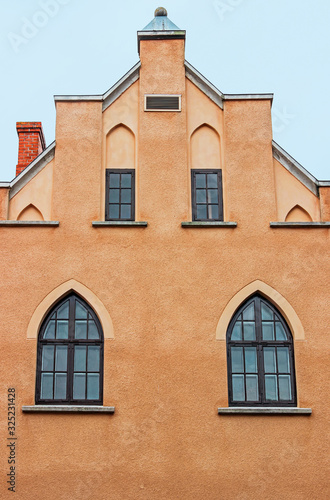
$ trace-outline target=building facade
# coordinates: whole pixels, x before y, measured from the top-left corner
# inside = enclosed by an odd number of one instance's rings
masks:
[[[56,96],[56,141],[46,148],[40,122],[18,122],[19,156],[15,180],[0,184],[1,282],[1,465],[2,471],[1,498],[40,499],[167,499],[190,500],[194,498],[239,500],[329,498],[329,287],[330,181],[318,181],[272,140],[272,94],[224,95],[185,60],[185,33],[170,21],[164,8],[156,11],[154,20],[138,33],[139,62],[103,96]]]

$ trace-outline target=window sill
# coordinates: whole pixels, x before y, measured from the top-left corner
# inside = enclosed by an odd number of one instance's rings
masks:
[[[97,228],[102,227],[147,227],[148,223],[143,221],[94,221],[93,223],[92,221],[92,226]]]
[[[0,226],[11,227],[58,227],[59,225],[59,221],[21,221],[4,220],[0,221]]]
[[[298,416],[303,415],[310,416],[312,413],[312,409],[308,408],[286,407],[226,407],[222,408],[218,408],[218,415],[238,415],[242,414],[259,415],[296,415]]]
[[[82,405],[76,405],[78,406],[70,405],[35,405],[31,406],[22,406],[22,411],[24,412],[39,413],[44,412],[51,413],[55,412],[68,413],[104,413],[113,414],[115,411],[115,407],[104,406]]]
[[[275,228],[330,228],[330,222],[270,222],[270,227]]]
[[[184,228],[215,228],[213,227],[222,228],[236,228],[238,223],[234,222],[213,221],[208,222],[204,221],[193,221],[191,222],[182,222],[181,225]]]

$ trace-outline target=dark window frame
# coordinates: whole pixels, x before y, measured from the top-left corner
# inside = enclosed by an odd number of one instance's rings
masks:
[[[293,337],[289,328],[285,320],[279,311],[269,300],[258,294],[247,299],[237,310],[230,321],[227,331],[226,339],[227,359],[228,389],[229,407],[297,407],[297,398],[295,368],[294,347]],[[257,369],[259,397],[259,401],[239,401],[233,400],[231,347],[256,347],[257,351]],[[290,374],[291,390],[291,400],[267,400],[265,388],[265,373],[263,350],[266,347],[287,347],[289,351],[290,372],[284,373],[276,371],[276,376]],[[255,322],[256,340],[251,341],[241,340],[231,340],[231,337],[234,325],[245,308],[249,306],[253,302],[255,302]],[[265,303],[269,307],[270,307],[279,319],[289,340],[262,340],[261,302]],[[249,373],[245,371],[245,360],[243,354],[244,374]],[[245,384],[245,392],[246,390],[246,381],[244,376]],[[278,395],[279,397],[279,392],[277,387]]]
[[[135,169],[128,169],[114,168],[112,169],[106,169],[106,184],[105,207],[105,221],[135,221]],[[126,205],[126,203],[121,203],[121,195],[122,189],[126,189],[119,186],[119,203],[112,203],[115,205],[119,205],[119,217],[117,218],[110,217],[110,212],[109,208],[110,202],[110,174],[131,174],[131,203],[128,205],[131,205],[130,216],[127,218],[120,217],[120,208],[122,205]]]
[[[223,199],[222,176],[222,169],[191,169],[191,182],[192,204],[192,220],[195,221],[205,222],[220,221],[224,221],[223,214]],[[197,218],[197,205],[199,204],[196,200],[196,174],[217,174],[218,206],[218,218]],[[212,205],[212,203],[206,202],[206,206]],[[213,188],[209,188],[206,185],[206,191],[209,189],[215,189]]]
[[[78,295],[74,293],[70,293],[57,302],[53,306],[46,316],[40,328],[38,337],[37,354],[36,384],[35,399],[36,405],[103,405],[103,399],[104,358],[104,338],[102,326],[96,314],[90,306]],[[41,392],[42,356],[42,349],[44,345],[63,346],[68,346],[67,363],[67,397],[64,399],[41,399]],[[88,372],[86,364],[86,373],[99,373],[99,399],[84,399],[73,399],[73,388],[74,362],[74,346],[100,346],[99,372]],[[75,317],[74,307],[77,299],[88,311],[95,323],[99,334],[99,339],[74,339]],[[43,336],[52,315],[69,299],[68,339],[44,339]],[[54,374],[60,372],[55,370],[55,365],[53,371]],[[85,391],[87,391],[87,376],[86,379],[86,386]],[[53,389],[54,387],[54,379],[53,381]]]

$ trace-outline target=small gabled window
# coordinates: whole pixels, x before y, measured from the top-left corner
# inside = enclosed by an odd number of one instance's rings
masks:
[[[284,319],[272,304],[262,297],[254,296],[239,308],[232,319],[228,328],[227,337],[229,406],[296,406],[296,394],[293,343],[292,335]]]
[[[38,340],[36,391],[36,404],[45,404],[72,405],[87,404],[91,405],[102,404],[103,396],[103,334],[100,322],[92,309],[78,296],[71,294],[56,304],[46,317],[40,329]]]
[[[222,171],[219,169],[205,169],[201,170],[192,170],[192,221],[223,221],[222,181]]]
[[[135,169],[106,169],[106,193],[105,220],[110,221],[130,221],[135,220]]]

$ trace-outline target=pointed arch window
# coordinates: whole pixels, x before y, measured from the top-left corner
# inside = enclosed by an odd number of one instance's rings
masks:
[[[103,396],[103,333],[101,325],[95,313],[86,302],[75,294],[71,294],[56,304],[46,317],[40,329],[38,341],[36,390],[36,404],[102,404]]]
[[[229,393],[229,406],[296,406],[296,393],[293,342],[291,333],[284,319],[276,308],[269,302],[261,296],[253,296],[236,311],[229,325],[227,333],[227,350]]]

